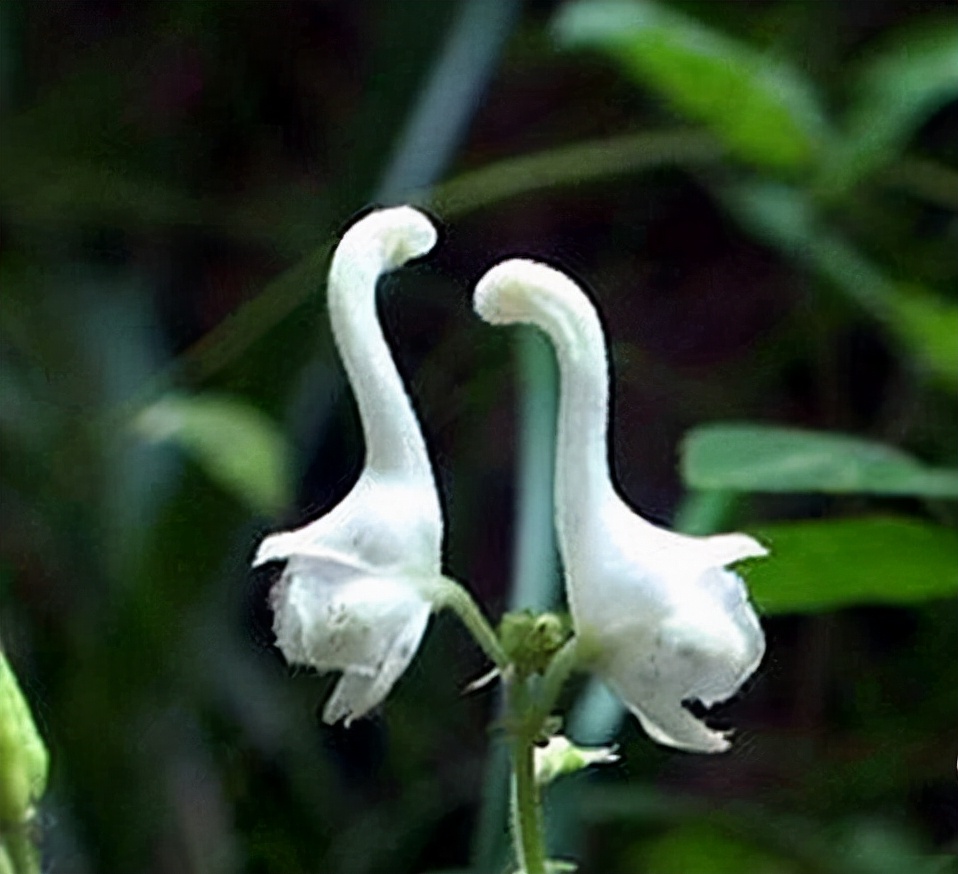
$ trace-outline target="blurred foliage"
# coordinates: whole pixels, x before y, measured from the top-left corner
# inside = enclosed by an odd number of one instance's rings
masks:
[[[822,146],[822,116],[808,81],[765,53],[701,25],[694,20],[658,3],[587,0],[565,6],[556,23],[561,43],[572,47],[594,46],[607,53],[639,82],[663,94],[682,113],[705,124],[734,154],[761,166],[783,169],[805,166]]]
[[[289,452],[283,437],[268,418],[256,408],[238,400],[206,392],[192,397],[165,396],[149,405],[137,414],[133,424],[135,431],[149,441],[175,443],[226,489],[232,492],[253,511],[268,514],[280,513],[290,500],[286,474]]]
[[[928,467],[913,457],[893,447],[844,435],[778,427],[713,423],[693,429],[687,436],[683,446],[682,468],[685,481],[694,488],[754,492],[799,492],[862,493],[958,499],[958,470]]]
[[[779,561],[773,564],[757,564],[746,573],[755,602],[768,613],[819,611],[855,604],[905,603],[952,597],[958,592],[958,565],[954,560],[958,544],[958,534],[951,528],[906,518],[890,517],[857,517],[826,522],[810,521],[779,523],[759,528],[755,531]]]
[[[454,624],[440,620],[382,716],[349,729],[323,727],[316,713],[324,679],[289,673],[269,644],[268,573],[249,577],[246,564],[262,532],[318,514],[348,491],[363,449],[321,305],[329,251],[339,229],[369,203],[412,201],[431,206],[448,227],[435,257],[385,281],[381,313],[435,456],[448,514],[449,572],[467,581],[491,613],[558,606],[549,479],[554,380],[546,346],[527,334],[514,349],[469,314],[468,287],[495,259],[521,253],[556,261],[588,280],[610,332],[615,376],[614,460],[623,491],[649,515],[702,533],[719,528],[753,530],[771,546],[772,558],[743,568],[765,617],[770,650],[758,683],[728,712],[740,735],[731,755],[707,760],[657,748],[594,686],[583,691],[568,720],[572,739],[595,744],[621,728],[622,764],[559,782],[548,798],[554,855],[580,859],[582,874],[951,871],[958,844],[954,689],[958,686],[955,473],[958,451],[958,19],[948,2],[610,2],[241,0],[0,0],[0,638],[51,754],[50,786],[39,818],[47,867],[60,872],[503,872],[509,861],[494,694],[459,692],[485,666]],[[684,484],[675,462],[685,434]]]

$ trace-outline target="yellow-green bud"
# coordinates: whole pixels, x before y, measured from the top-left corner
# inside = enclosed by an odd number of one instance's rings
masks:
[[[499,634],[503,649],[520,674],[526,676],[544,672],[554,655],[570,636],[569,623],[556,613],[533,614],[530,610],[505,614],[500,622]]]
[[[619,759],[613,747],[588,748],[579,747],[573,744],[564,736],[556,735],[551,738],[545,746],[537,747],[534,752],[536,781],[541,785],[547,784],[560,776],[577,772],[593,765],[612,763]]]
[[[48,752],[36,728],[29,709],[14,675],[2,651],[0,651],[0,826],[24,823],[29,818],[33,805],[45,789],[48,767]]]

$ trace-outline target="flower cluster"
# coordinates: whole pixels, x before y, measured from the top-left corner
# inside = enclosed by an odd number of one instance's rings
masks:
[[[742,582],[727,566],[767,551],[743,533],[694,538],[659,528],[638,515],[617,492],[607,464],[609,368],[605,339],[597,313],[585,293],[566,274],[540,263],[515,258],[492,267],[478,282],[473,299],[477,313],[490,324],[529,323],[544,331],[555,348],[561,376],[555,478],[555,521],[578,654],[620,697],[655,741],[691,751],[716,752],[728,747],[726,736],[707,727],[684,705],[695,699],[707,706],[732,696],[761,662],[765,639]],[[429,459],[416,417],[376,319],[375,288],[380,275],[428,252],[437,240],[430,219],[409,206],[371,213],[348,229],[333,258],[326,297],[333,333],[360,410],[366,449],[365,468],[351,493],[330,512],[299,530],[271,535],[259,547],[254,564],[284,559],[286,568],[271,594],[277,643],[289,662],[343,674],[323,713],[328,722],[359,718],[381,702],[407,667],[424,634],[431,611],[456,602],[440,567],[443,520]],[[508,670],[508,656],[500,658],[496,643],[480,640],[501,669]]]

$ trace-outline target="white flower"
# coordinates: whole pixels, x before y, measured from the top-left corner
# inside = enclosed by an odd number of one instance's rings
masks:
[[[377,279],[383,274],[433,249],[437,233],[427,217],[408,206],[371,213],[353,225],[345,234],[332,259],[326,299],[334,336],[358,404],[365,440],[365,466],[353,490],[331,512],[300,529],[267,537],[257,550],[254,566],[273,560],[286,560],[285,570],[271,594],[277,644],[289,662],[344,673],[324,709],[324,720],[331,723],[363,716],[382,701],[409,664],[421,641],[440,585],[443,521],[432,470],[417,420],[378,323],[375,301]]]
[[[609,373],[605,340],[597,313],[583,291],[562,272],[528,260],[510,260],[493,267],[478,283],[474,300],[477,312],[490,323],[530,322],[546,332],[555,347],[561,378],[555,483],[555,523],[566,576],[567,597],[582,650],[593,655],[595,669],[638,718],[650,737],[661,743],[693,751],[716,752],[729,747],[725,734],[711,730],[682,704],[696,699],[707,706],[730,697],[755,670],[764,654],[764,636],[741,579],[725,566],[742,559],[765,555],[766,549],[743,533],[694,538],[657,527],[634,512],[618,494],[610,476],[607,457]]]

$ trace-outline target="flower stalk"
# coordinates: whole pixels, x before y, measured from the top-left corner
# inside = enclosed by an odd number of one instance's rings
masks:
[[[458,617],[487,657],[491,660],[500,672],[505,671],[511,662],[502,646],[498,637],[481,610],[467,590],[457,582],[447,577],[441,577],[437,585],[437,590],[430,598],[434,610],[449,609]]]
[[[516,854],[523,874],[546,874],[546,854],[544,844],[539,789],[535,781],[534,758],[534,747],[532,741],[526,737],[516,738],[513,748],[514,766],[514,811],[513,820],[516,833]]]
[[[516,858],[521,874],[547,874],[546,859],[539,787],[535,778],[535,740],[541,728],[528,720],[532,703],[528,691],[528,679],[515,679],[509,687],[510,716],[514,727],[511,748],[513,774],[512,795],[512,824]]]

